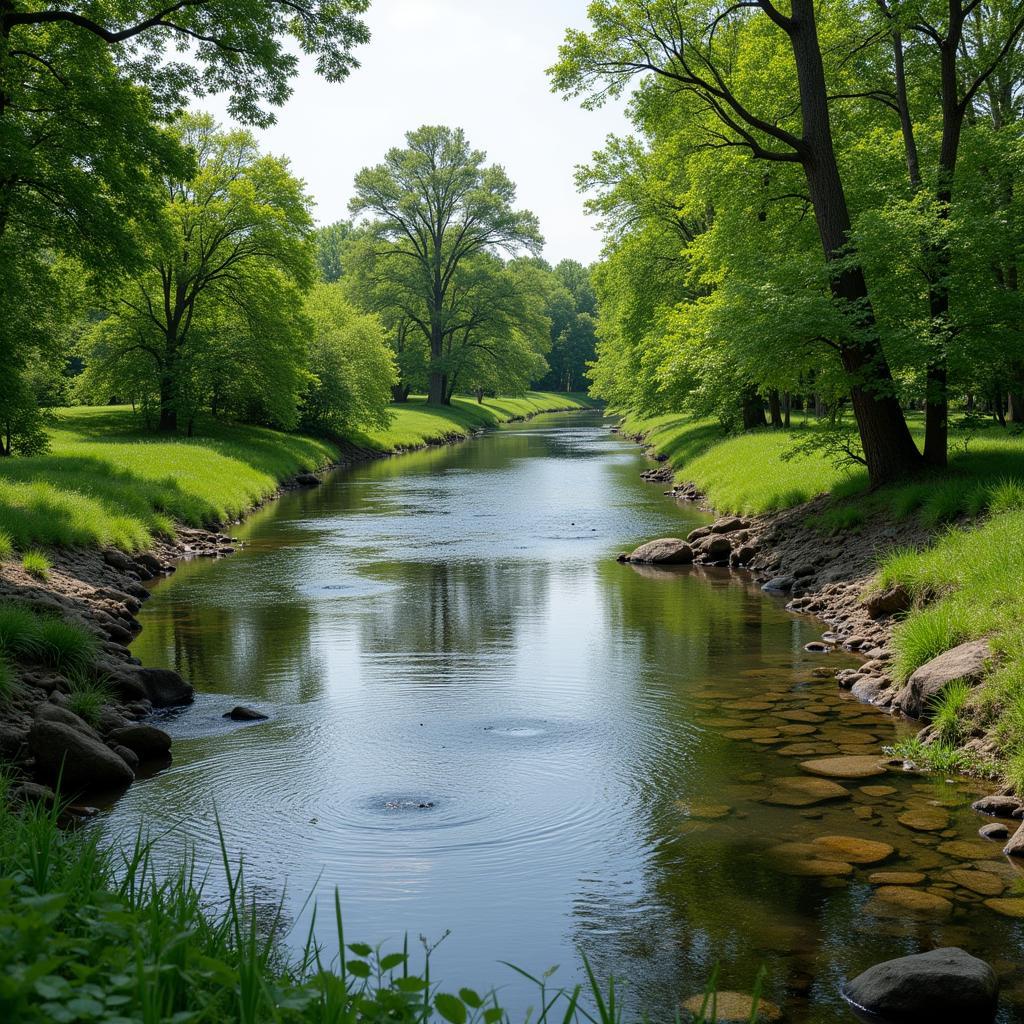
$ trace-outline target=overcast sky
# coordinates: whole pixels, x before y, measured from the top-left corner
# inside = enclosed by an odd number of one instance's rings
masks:
[[[601,241],[573,183],[574,166],[587,161],[609,133],[623,134],[628,128],[620,107],[591,112],[550,92],[545,69],[553,63],[566,27],[584,27],[586,0],[373,0],[367,19],[373,40],[357,52],[362,65],[343,84],[327,84],[307,69],[296,81],[292,100],[278,112],[278,124],[261,134],[264,149],[290,157],[294,171],[305,180],[317,203],[316,216],[321,224],[346,216],[354,175],[361,167],[379,162],[389,147],[402,144],[405,131],[427,123],[463,127],[471,144],[486,151],[489,161],[502,164],[518,187],[519,204],[537,213],[546,242],[545,257],[553,263],[566,256],[588,263],[598,255]]]

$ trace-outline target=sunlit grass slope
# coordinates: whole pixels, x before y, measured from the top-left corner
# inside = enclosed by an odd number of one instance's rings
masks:
[[[78,407],[59,410],[50,452],[39,457],[0,459],[0,558],[11,556],[11,546],[24,550],[31,545],[113,545],[132,551],[145,547],[156,533],[172,534],[176,523],[199,525],[218,523],[237,517],[274,492],[283,479],[336,461],[339,450],[330,441],[253,426],[226,425],[210,419],[200,422],[194,437],[159,437],[145,431],[128,407]],[[416,447],[543,411],[589,406],[589,400],[578,396],[531,393],[519,398],[486,399],[481,406],[472,400],[456,399],[451,409],[430,409],[422,401],[396,406],[390,428],[352,440],[384,452]]]
[[[413,397],[408,402],[392,406],[392,421],[389,428],[352,436],[352,441],[384,451],[395,451],[470,435],[478,430],[545,412],[589,408],[597,404],[584,395],[534,392],[521,397],[486,398],[482,404],[472,399],[456,397],[450,407],[428,406],[423,398]]]

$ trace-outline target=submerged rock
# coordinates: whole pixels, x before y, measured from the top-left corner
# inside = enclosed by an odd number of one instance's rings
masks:
[[[256,721],[267,720],[269,716],[251,707],[245,706],[237,706],[221,716],[235,721]]]
[[[887,770],[879,756],[841,755],[801,763],[800,767],[811,774],[831,778],[853,779],[858,778],[866,778],[885,774]]]
[[[689,1020],[695,1017],[720,1024],[748,1024],[752,1022],[759,1024],[772,1024],[782,1019],[781,1010],[774,1004],[762,998],[756,1004],[756,1017],[754,998],[749,994],[731,991],[719,991],[712,997],[706,997],[702,994],[691,997],[682,1004]],[[710,1013],[713,1005],[714,1013]]]
[[[998,998],[998,978],[990,965],[958,948],[950,947],[883,962],[868,969],[846,985],[843,995],[852,1006],[895,1024],[985,1024],[995,1017]]]

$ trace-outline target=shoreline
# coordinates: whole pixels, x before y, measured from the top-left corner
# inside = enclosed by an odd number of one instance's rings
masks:
[[[889,671],[895,655],[892,642],[894,629],[911,605],[910,596],[899,587],[884,591],[870,586],[877,575],[877,556],[898,547],[923,548],[938,532],[913,519],[895,522],[881,510],[867,515],[856,531],[817,529],[809,521],[827,507],[831,496],[823,494],[785,510],[744,516],[719,516],[711,526],[690,532],[686,541],[692,543],[694,563],[744,568],[765,592],[787,598],[785,609],[792,613],[812,616],[827,627],[814,650],[825,655],[838,648],[864,659],[856,669],[821,669],[858,700],[915,725],[926,744],[931,736],[928,720],[904,714],[898,703],[906,690]],[[668,498],[693,503],[713,515],[718,515],[693,483],[680,483],[663,492]],[[987,735],[973,736],[961,747],[982,761],[990,761],[998,751],[993,739]],[[643,447],[648,457],[659,463],[664,461],[643,435],[611,428],[621,436]],[[675,474],[666,466],[646,470],[641,477],[651,483],[672,483]],[[962,774],[999,783],[983,773],[960,770]],[[711,550],[708,541],[716,537],[729,542]],[[1009,787],[999,791],[1007,796]]]
[[[339,457],[311,472],[303,472],[280,481],[274,490],[250,506],[242,516],[200,528],[177,524],[174,538],[156,537],[146,550],[129,554],[115,547],[74,547],[46,549],[51,565],[45,581],[29,575],[17,562],[0,564],[0,603],[9,602],[85,626],[100,644],[93,673],[110,687],[111,697],[93,726],[68,710],[70,681],[58,671],[35,664],[13,664],[16,690],[0,713],[0,760],[14,770],[16,779],[11,795],[17,800],[52,804],[55,792],[35,773],[38,741],[32,726],[42,717],[73,730],[73,748],[63,752],[68,761],[103,758],[109,750],[126,762],[133,776],[141,767],[147,776],[170,765],[172,756],[171,737],[147,721],[157,709],[190,704],[195,696],[191,684],[173,669],[147,668],[129,649],[143,628],[136,617],[151,593],[147,586],[174,573],[178,562],[201,558],[223,558],[235,553],[240,545],[227,531],[287,492],[319,486],[324,475],[377,460],[472,440],[506,423],[523,422],[540,415],[591,410],[570,406],[511,417],[497,424],[463,434],[454,432],[418,445],[390,450],[373,449],[338,439],[331,441]],[[78,786],[74,795],[102,799],[117,797],[127,786]],[[71,813],[90,816],[95,809],[72,803]]]

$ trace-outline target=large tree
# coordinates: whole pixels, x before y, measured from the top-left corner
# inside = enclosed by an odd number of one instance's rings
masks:
[[[301,291],[313,281],[313,256],[307,236],[311,226],[308,196],[282,159],[260,154],[251,134],[243,130],[220,131],[208,115],[186,115],[176,127],[182,141],[195,155],[198,171],[189,180],[165,180],[166,201],[160,225],[147,231],[145,268],[112,294],[108,317],[94,330],[92,357],[101,380],[116,382],[121,367],[130,367],[133,380],[152,382],[147,391],[156,395],[160,430],[176,431],[181,413],[190,416],[205,402],[224,405],[225,396],[236,395],[234,404],[287,426],[294,423],[303,357],[304,329],[301,313]]]
[[[705,147],[744,152],[764,164],[800,167],[828,272],[828,289],[847,321],[846,328],[829,338],[845,371],[870,478],[875,485],[902,478],[922,465],[899,403],[890,366],[882,345],[862,265],[851,242],[852,219],[833,139],[824,61],[813,0],[792,0],[788,15],[767,0],[726,5],[709,0],[596,0],[590,6],[591,32],[570,31],[553,74],[555,86],[566,93],[586,96],[589,103],[600,103],[608,93],[621,91],[633,78],[651,76],[663,89],[680,94],[691,104],[692,116],[705,124]],[[753,53],[764,63],[789,59],[791,92],[763,94],[756,75],[736,73],[750,67]]]
[[[350,208],[355,215],[368,215],[378,260],[402,264],[396,273],[412,281],[423,308],[410,316],[410,324],[425,338],[430,354],[428,402],[442,405],[450,394],[444,363],[445,348],[460,328],[454,300],[456,278],[464,264],[480,254],[514,254],[524,250],[536,254],[542,243],[535,215],[515,208],[516,189],[501,166],[485,165],[486,153],[471,148],[462,130],[439,126],[425,126],[406,134],[406,147],[389,149],[383,163],[358,172]]]

